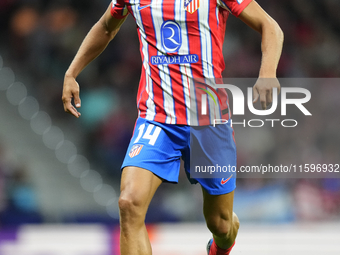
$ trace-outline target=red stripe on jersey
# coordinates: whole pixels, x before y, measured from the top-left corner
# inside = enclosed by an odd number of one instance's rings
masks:
[[[141,76],[138,90],[137,95],[137,106],[139,110],[139,116],[143,118],[147,117],[146,116],[147,107],[146,105],[146,101],[148,98],[149,97],[146,91],[146,81],[145,83],[146,77],[145,68],[142,68]],[[140,32],[138,27],[138,35],[140,43],[140,50],[141,54],[142,62],[144,61],[144,55],[142,52],[143,45],[142,45]]]
[[[213,44],[212,51],[212,55],[214,70],[214,75],[217,79],[218,78],[222,77],[222,73],[225,68],[225,65],[224,58],[220,56],[220,55],[223,50],[223,46],[225,34],[225,27],[226,21],[229,15],[229,13],[220,8],[218,10],[218,14],[217,12],[218,17],[217,19],[216,12],[217,5],[215,1],[211,1],[210,4],[211,5],[209,15],[209,26],[212,32],[213,31],[215,32],[210,34],[213,42],[216,42]]]
[[[191,26],[187,26],[187,30],[189,45],[189,54],[197,54],[199,61],[191,64],[192,78],[201,80],[204,78],[202,62],[202,48],[200,35],[199,18],[199,10],[191,14],[186,11],[186,18],[187,22]],[[191,93],[195,93],[195,96],[197,100],[197,108],[199,112],[201,108],[201,98],[204,93],[202,90],[195,88],[195,92],[191,91]],[[204,123],[208,123],[210,120],[209,115],[200,116],[199,117],[199,124]]]
[[[237,18],[245,8],[246,7],[250,4],[249,3],[253,1],[254,0],[221,0],[228,6],[229,10],[233,13],[231,14],[235,15]]]

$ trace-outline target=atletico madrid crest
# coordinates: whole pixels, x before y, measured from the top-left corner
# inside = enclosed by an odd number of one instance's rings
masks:
[[[199,1],[201,0],[183,0],[185,1],[184,6],[184,7],[186,10],[188,12],[192,14],[199,8],[200,3]]]
[[[132,158],[138,155],[142,149],[143,147],[143,145],[133,145],[133,146],[130,151],[129,154],[130,158]]]

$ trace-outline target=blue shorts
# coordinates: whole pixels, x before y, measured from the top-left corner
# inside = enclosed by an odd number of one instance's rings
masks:
[[[200,166],[204,165],[217,166],[233,166],[236,170],[236,147],[233,135],[233,130],[229,125],[207,126],[194,127],[183,125],[166,124],[147,120],[143,118],[138,118],[135,127],[124,161],[122,165],[122,169],[129,166],[139,167],[150,171],[165,181],[175,183],[177,183],[180,169],[180,159],[183,158],[186,173],[189,180],[192,184],[200,183],[203,188],[211,195],[218,195],[230,193],[236,188],[236,172],[228,173],[221,178],[211,178],[211,175],[200,178],[193,178],[189,171],[196,171],[192,161],[199,162]]]

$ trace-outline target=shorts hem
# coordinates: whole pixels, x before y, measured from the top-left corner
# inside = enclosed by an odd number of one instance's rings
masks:
[[[226,190],[208,190],[202,186],[206,192],[210,195],[223,195],[228,194],[232,192],[236,189],[236,184],[235,186]]]
[[[153,173],[155,175],[163,180],[163,182],[175,183],[176,185],[178,182],[178,178],[177,180],[175,179],[169,178],[165,176],[162,176],[162,174],[156,172],[150,169],[150,164],[145,165],[143,164],[133,165],[135,164],[126,164],[121,166],[121,170],[122,172],[124,168],[129,167],[136,167],[141,168],[148,171]]]

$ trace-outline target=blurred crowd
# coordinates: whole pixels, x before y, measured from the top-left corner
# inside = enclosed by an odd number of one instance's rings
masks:
[[[39,211],[39,205],[36,193],[33,186],[29,181],[27,177],[27,169],[25,169],[25,165],[20,161],[11,159],[4,147],[0,143],[0,227],[25,223],[40,223],[43,221],[43,217]]]
[[[78,79],[81,88],[82,108],[82,117],[77,121],[64,113],[61,101],[61,94],[64,74],[88,30],[99,18],[109,5],[109,0],[92,1],[88,0],[0,0],[0,52],[6,66],[10,66],[52,118],[72,125],[85,137],[83,151],[90,160],[98,169],[115,182],[120,176],[119,169],[131,136],[137,113],[135,102],[141,67],[137,34],[133,18],[129,17],[114,40],[100,57],[88,66]],[[284,49],[278,70],[278,77],[314,77],[331,78],[340,76],[340,17],[338,13],[340,2],[333,0],[288,0],[282,1],[258,0],[259,4],[279,23],[285,35]],[[279,134],[273,134],[273,141],[260,150],[251,148],[239,151],[239,164],[247,165],[265,162],[276,164],[281,162],[315,162],[339,163],[340,147],[339,120],[331,118],[338,115],[339,103],[337,96],[340,91],[331,87],[316,87],[313,92],[321,97],[323,105],[314,105],[313,113],[331,124],[325,126],[316,118],[301,121],[303,127],[294,132],[281,130]],[[293,206],[293,219],[340,219],[340,179],[286,180],[260,179],[251,180],[240,179],[237,184],[241,190],[249,191],[248,195],[265,187],[281,184],[291,196],[292,201],[288,206]],[[228,20],[224,54],[226,62],[225,77],[257,77],[261,59],[260,36],[234,17]],[[9,168],[0,158],[0,209],[3,215],[15,205],[22,211],[29,209],[33,212],[38,210],[37,202],[34,202],[34,190],[24,183],[25,169],[12,170],[10,175],[4,169]],[[174,187],[167,186],[160,191],[160,196],[169,197],[169,201],[178,203],[178,208],[185,207],[191,199],[188,185],[180,185],[173,196]],[[31,204],[22,204],[16,199],[24,189],[29,190]],[[186,212],[174,211],[174,215],[168,215],[164,218],[176,220],[188,219]],[[163,212],[169,212],[169,205],[165,203]],[[304,157],[299,161],[295,158],[298,153]],[[190,213],[197,211],[194,204]],[[156,196],[155,203],[162,200]],[[180,179],[186,179],[183,173]],[[292,138],[298,142],[291,143]],[[200,215],[192,218],[200,219]],[[326,114],[324,109],[330,109]]]

